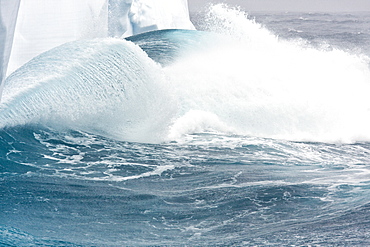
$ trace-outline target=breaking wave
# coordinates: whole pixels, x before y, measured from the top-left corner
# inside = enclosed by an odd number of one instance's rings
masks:
[[[216,5],[211,7],[201,31],[169,30],[156,31],[132,37],[127,40],[111,39],[88,40],[69,43],[53,49],[35,58],[12,74],[6,81],[0,115],[0,127],[28,124],[37,124],[89,131],[123,140],[146,142],[159,142],[175,140],[186,134],[208,131],[293,140],[333,142],[352,142],[370,139],[370,120],[368,95],[370,72],[366,55],[356,55],[340,50],[314,46],[301,41],[289,41],[281,39],[237,9],[230,9],[223,5]]]

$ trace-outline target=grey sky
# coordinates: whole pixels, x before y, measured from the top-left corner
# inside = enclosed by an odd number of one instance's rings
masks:
[[[188,0],[189,6],[190,11],[195,11],[204,7],[207,3],[212,2],[223,2],[227,3],[232,6],[238,5],[248,12],[249,11],[293,11],[316,12],[324,12],[339,11],[343,12],[362,11],[370,11],[370,0],[222,0]]]

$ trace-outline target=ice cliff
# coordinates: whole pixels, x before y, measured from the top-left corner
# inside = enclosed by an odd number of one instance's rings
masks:
[[[40,53],[67,42],[80,39],[103,37],[125,37],[148,31],[162,29],[195,29],[189,18],[187,0],[77,0],[4,0],[0,0],[0,81],[1,85],[6,76]]]

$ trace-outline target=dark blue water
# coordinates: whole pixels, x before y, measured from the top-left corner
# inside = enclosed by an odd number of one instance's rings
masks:
[[[0,246],[6,246],[315,246],[365,246],[370,244],[370,143],[368,94],[370,74],[368,66],[368,20],[361,14],[256,14],[250,17],[239,11],[217,6],[203,18],[202,31],[158,31],[123,40],[107,40],[81,41],[64,45],[38,57],[12,75],[7,80],[0,112]]]

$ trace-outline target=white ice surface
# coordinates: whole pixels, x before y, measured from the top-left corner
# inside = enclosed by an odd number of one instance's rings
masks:
[[[37,55],[59,45],[71,41],[82,39],[102,37],[125,37],[148,31],[163,29],[195,29],[190,21],[188,9],[187,0],[132,0],[34,0],[0,0],[0,63],[0,82],[8,75]],[[19,1],[20,5],[18,10]]]

